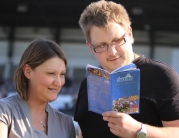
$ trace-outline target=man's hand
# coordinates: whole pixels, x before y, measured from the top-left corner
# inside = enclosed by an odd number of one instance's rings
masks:
[[[110,131],[117,136],[125,138],[136,138],[137,131],[138,132],[141,128],[141,123],[137,121],[127,114],[114,111],[107,111],[102,114],[103,116],[103,120],[108,121],[108,126],[110,127]]]

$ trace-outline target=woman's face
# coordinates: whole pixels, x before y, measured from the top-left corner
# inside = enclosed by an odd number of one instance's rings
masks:
[[[52,101],[56,99],[58,94],[65,82],[65,77],[66,69],[64,61],[58,57],[54,57],[54,58],[49,59],[42,64],[38,66],[33,70],[26,64],[24,68],[24,69],[26,76],[29,80],[28,89],[28,97],[29,101],[31,99],[43,102],[47,102]],[[28,73],[27,73],[29,70],[29,76]],[[25,70],[26,67],[27,70]]]

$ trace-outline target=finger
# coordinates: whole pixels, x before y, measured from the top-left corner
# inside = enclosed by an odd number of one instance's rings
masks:
[[[113,124],[120,123],[121,123],[121,118],[117,117],[119,118],[115,117],[103,117],[103,118],[104,121],[108,121],[110,123],[115,123]]]
[[[122,137],[120,132],[111,128],[110,127],[110,131],[115,135],[119,137]]]
[[[120,112],[114,111],[107,111],[108,112],[104,112],[102,115],[106,117],[110,116],[111,117],[117,117],[119,115],[116,115]]]
[[[117,124],[115,123],[109,122],[108,125],[108,127],[112,128],[110,129],[115,129],[116,131]]]
[[[121,136],[122,133],[120,132],[122,132],[120,127],[118,127],[118,125],[114,123],[108,123],[108,125],[110,129],[110,131],[114,134],[118,136]]]

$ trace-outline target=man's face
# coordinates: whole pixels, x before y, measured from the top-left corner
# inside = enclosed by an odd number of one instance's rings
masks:
[[[114,22],[110,22],[107,27],[107,29],[96,27],[98,26],[92,26],[90,30],[90,32],[91,42],[86,42],[86,43],[95,57],[103,68],[108,71],[111,72],[116,69],[127,64],[131,63],[134,59],[134,55],[132,47],[133,36],[132,35],[132,30],[133,29],[129,28],[126,33],[125,31],[122,27],[122,26]],[[109,44],[114,43],[119,40],[123,38],[124,38],[124,34],[126,36],[125,38],[126,42],[122,46],[116,47],[113,44],[108,46],[108,50],[100,53],[95,53],[91,45],[95,46],[93,47]]]

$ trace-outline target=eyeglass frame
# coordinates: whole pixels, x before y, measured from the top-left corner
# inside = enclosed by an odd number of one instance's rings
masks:
[[[121,41],[124,40],[124,43],[120,44],[122,45],[117,46],[115,45],[115,41],[112,42],[108,44],[103,44],[95,47],[94,45],[93,45],[89,42],[95,53],[100,53],[104,52],[108,50],[109,46],[110,45],[115,48],[118,47],[119,47],[125,44],[126,42],[126,34],[125,32],[122,38],[120,38],[117,40],[121,39]],[[99,51],[101,52],[96,51],[96,47],[98,47],[103,46],[101,45],[106,45],[107,46],[105,51]]]

